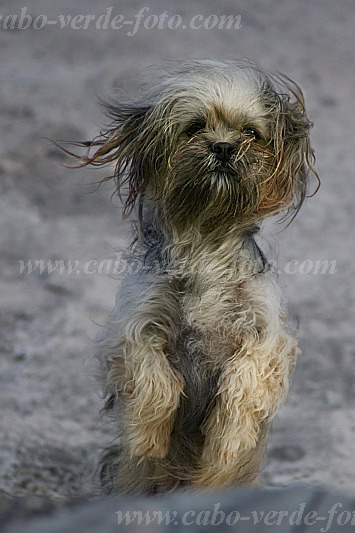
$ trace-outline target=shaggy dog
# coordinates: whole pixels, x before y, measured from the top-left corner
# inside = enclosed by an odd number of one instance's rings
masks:
[[[129,259],[142,265],[138,272],[126,276],[118,293],[115,308],[98,343],[101,379],[107,399],[106,406],[113,416],[117,444],[103,455],[100,473],[107,492],[156,493],[177,488],[216,488],[239,484],[256,485],[264,456],[267,434],[270,424],[286,394],[298,351],[295,328],[291,321],[274,272],[255,239],[263,220],[273,215],[296,215],[307,194],[309,172],[315,173],[309,135],[311,124],[307,117],[301,88],[285,76],[269,76],[248,60],[222,62],[189,60],[169,63],[162,69],[150,70],[139,94],[107,105],[112,125],[91,142],[81,143],[89,149],[81,159],[81,166],[114,164],[114,177],[127,216],[135,210],[137,222]]]

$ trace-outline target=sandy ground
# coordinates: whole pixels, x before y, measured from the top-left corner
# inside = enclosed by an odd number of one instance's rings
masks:
[[[355,12],[353,0],[255,0],[232,2],[228,0],[178,3],[169,0],[149,2],[123,1],[114,7],[112,17],[120,14],[132,22],[141,8],[149,6],[135,35],[129,36],[133,26],[128,24],[120,29],[95,29],[95,21],[86,29],[60,28],[60,23],[24,29],[4,27],[6,15],[20,15],[24,4],[17,0],[2,0],[0,8],[0,114],[1,126],[0,149],[0,406],[0,488],[16,494],[74,495],[82,492],[93,461],[100,448],[110,443],[110,435],[98,416],[102,401],[85,361],[92,352],[95,333],[113,304],[117,281],[101,274],[20,273],[20,261],[99,261],[113,256],[113,250],[123,244],[127,234],[117,202],[110,200],[111,188],[107,186],[92,194],[90,183],[100,177],[96,171],[71,171],[64,167],[65,159],[45,138],[64,139],[92,138],[104,122],[96,97],[108,95],[144,66],[174,58],[196,57],[227,58],[247,56],[271,71],[282,71],[299,82],[305,91],[310,117],[314,121],[313,140],[323,188],[308,202],[292,225],[276,237],[279,242],[281,280],[300,321],[300,333],[303,352],[288,401],[274,425],[264,479],[268,485],[286,485],[301,481],[354,493],[355,386],[354,343],[354,239],[353,138],[354,108]],[[109,0],[48,3],[44,0],[32,0],[26,11],[40,26],[44,20],[59,21],[58,16],[93,15],[100,18],[113,3]],[[228,15],[240,15],[240,29],[192,29],[188,27],[193,16]],[[149,15],[161,15],[166,11],[167,19],[180,14],[186,28],[145,29],[143,23]],[[336,273],[331,266],[323,273],[314,273],[313,265],[320,260],[336,261]]]

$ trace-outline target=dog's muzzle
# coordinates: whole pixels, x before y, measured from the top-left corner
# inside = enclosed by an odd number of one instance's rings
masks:
[[[233,153],[235,148],[231,143],[227,142],[216,142],[212,144],[211,149],[212,151],[220,161],[224,162],[224,163],[229,161],[232,156]]]

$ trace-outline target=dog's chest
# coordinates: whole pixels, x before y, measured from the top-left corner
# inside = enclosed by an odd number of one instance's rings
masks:
[[[245,283],[215,282],[196,284],[187,290],[182,299],[182,310],[183,336],[188,339],[189,344],[199,348],[204,355],[205,360],[210,360],[213,365],[233,355],[241,344],[244,337],[257,327],[257,320],[252,299]]]

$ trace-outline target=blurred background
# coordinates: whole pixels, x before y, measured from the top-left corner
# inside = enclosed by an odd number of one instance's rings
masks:
[[[84,273],[79,267],[68,273],[23,269],[30,262],[64,261],[81,266],[90,261],[101,261],[114,257],[116,250],[127,242],[127,223],[122,222],[119,201],[112,197],[112,183],[96,189],[95,182],[105,174],[96,170],[70,170],[65,166],[68,160],[49,140],[91,140],[107,122],[97,98],[112,95],[146,66],[170,59],[191,58],[233,59],[246,56],[270,71],[281,71],[297,81],[304,90],[309,115],[314,124],[312,135],[322,187],[315,197],[309,199],[294,222],[284,232],[280,226],[267,226],[267,242],[279,244],[278,266],[284,291],[300,321],[301,356],[289,398],[274,425],[263,479],[268,487],[304,482],[354,493],[355,464],[352,447],[355,438],[354,291],[354,167],[353,162],[355,27],[354,0],[263,0],[166,2],[67,0],[50,4],[44,0],[32,0],[29,6],[17,0],[1,0],[0,9],[0,351],[0,488],[16,494],[76,495],[82,493],[96,455],[111,439],[109,429],[99,418],[102,401],[87,360],[92,354],[95,334],[113,305],[118,281],[103,273]]]

